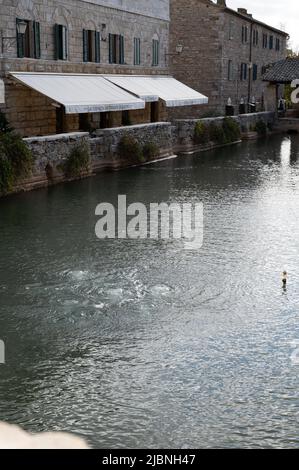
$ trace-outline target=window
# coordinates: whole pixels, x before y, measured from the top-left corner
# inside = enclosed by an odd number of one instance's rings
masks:
[[[268,46],[268,36],[267,34],[263,34],[263,47],[265,50]]]
[[[229,40],[233,40],[233,35],[234,23],[231,19],[229,26]]]
[[[258,46],[259,40],[259,33],[257,29],[254,29],[253,32],[253,44],[254,46]]]
[[[229,60],[228,63],[228,79],[229,81],[233,80],[233,65],[232,60]]]
[[[83,33],[83,61],[86,62],[94,62],[99,63],[100,61],[100,48],[101,36],[99,32],[90,30],[85,30],[84,28]]]
[[[281,48],[280,43],[280,39],[278,38],[276,38],[276,51],[280,51]]]
[[[255,64],[253,64],[253,81],[256,81],[258,77],[258,66]]]
[[[246,63],[242,63],[241,66],[241,81],[243,81],[247,80],[247,75],[248,67]]]
[[[115,34],[109,34],[109,63],[112,64],[123,64],[125,63],[124,50],[124,36]]]
[[[68,31],[66,26],[62,25],[56,24],[54,28],[55,42],[55,59],[58,60],[67,60],[68,56]]]
[[[248,27],[244,25],[242,27],[242,43],[247,43],[248,41]]]
[[[40,26],[39,22],[16,19],[17,27],[19,22],[26,22],[27,26],[25,34],[21,34],[17,32],[17,56],[20,58],[25,58],[23,57],[39,59],[41,55],[40,40]]]
[[[152,53],[152,65],[154,66],[158,66],[159,64],[159,57],[160,53],[159,51],[160,47],[159,40],[155,39],[154,38],[152,45],[153,50]]]
[[[140,38],[134,38],[134,65],[140,65],[141,63],[141,42]]]
[[[270,36],[269,41],[269,49],[272,50],[274,45],[274,40],[273,36]]]

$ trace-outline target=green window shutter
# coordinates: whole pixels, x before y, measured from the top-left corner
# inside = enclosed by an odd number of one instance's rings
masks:
[[[88,31],[84,29],[83,30],[83,62],[88,62]]]
[[[109,34],[109,63],[112,64],[113,62],[113,35],[111,34]]]
[[[40,35],[40,23],[38,22],[33,22],[34,38],[34,56],[36,59],[40,59],[41,57]]]
[[[101,40],[101,36],[100,32],[95,32],[95,61],[96,63],[100,63],[100,59]]]
[[[154,67],[155,63],[155,42],[153,39],[152,46],[152,64]]]
[[[16,28],[17,46],[17,57],[19,58],[23,58],[24,56],[25,48],[24,39],[25,41],[24,35],[18,33],[18,31],[17,27],[19,22],[23,20],[17,19],[16,20]]]
[[[54,41],[55,47],[54,54],[55,60],[59,60],[60,58],[60,26],[57,24],[55,24],[54,29]]]
[[[257,80],[258,72],[258,67],[255,63],[253,66],[253,80],[255,81]]]
[[[61,27],[62,31],[62,58],[63,60],[67,60],[68,58],[68,31],[66,27],[64,26]]]
[[[119,38],[119,62],[120,64],[124,64],[125,63],[124,50],[124,36],[120,35]]]

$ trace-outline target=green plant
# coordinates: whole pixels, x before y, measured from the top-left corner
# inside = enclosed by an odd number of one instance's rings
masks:
[[[31,151],[20,135],[12,132],[8,132],[1,135],[0,140],[3,150],[3,151],[11,165],[12,168],[13,178],[15,180],[26,177],[32,172],[34,161],[34,159]]]
[[[222,126],[225,138],[225,142],[228,143],[234,142],[240,140],[241,133],[239,124],[236,120],[230,117],[225,117],[223,121],[223,122]]]
[[[209,126],[209,137],[211,141],[218,144],[222,144],[225,143],[226,139],[223,127],[218,125],[214,122],[211,122]]]
[[[4,194],[12,190],[14,185],[19,178],[23,178],[29,175],[33,169],[34,159],[30,150],[20,136],[12,132],[0,133],[0,194]]]
[[[138,141],[132,136],[127,134],[125,134],[121,139],[118,145],[118,153],[123,159],[133,163],[140,162],[144,162],[145,160],[142,148]]]
[[[255,129],[259,136],[263,136],[267,135],[267,126],[265,122],[260,119],[259,119],[256,124]]]
[[[89,171],[90,167],[90,152],[88,147],[86,143],[82,142],[75,147],[71,150],[67,159],[64,165],[64,172],[67,177],[77,177],[81,176],[83,172]]]
[[[7,133],[12,131],[12,130],[9,125],[8,121],[5,115],[0,110],[0,133]]]
[[[209,129],[207,125],[201,121],[198,121],[195,126],[194,131],[194,141],[195,143],[200,145],[205,144],[209,142]]]
[[[159,153],[159,149],[158,145],[152,142],[147,142],[143,147],[143,155],[146,161],[148,161],[158,157]]]
[[[12,189],[13,185],[13,176],[12,167],[10,162],[7,158],[3,151],[2,147],[0,145],[0,194],[4,194],[8,192]]]

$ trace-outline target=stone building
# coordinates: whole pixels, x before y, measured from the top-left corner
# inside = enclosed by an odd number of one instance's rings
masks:
[[[0,0],[0,110],[6,114],[10,124],[24,136],[51,134],[105,127],[114,127],[127,124],[144,123],[166,119],[166,102],[153,96],[142,101],[131,93],[106,80],[105,75],[112,76],[116,74],[127,75],[163,76],[168,74],[167,62],[169,39],[169,0],[84,0]],[[3,93],[3,82],[6,88]],[[84,74],[84,82],[80,74]]]
[[[246,105],[241,107],[241,111],[262,110],[273,110],[277,104],[272,89],[262,79],[264,73],[269,65],[286,57],[286,45],[288,34],[255,19],[245,9],[241,8],[235,11],[228,7],[225,0],[218,0],[214,2],[207,0],[170,0],[170,68],[172,75],[194,89],[199,90],[209,98],[209,105],[205,107],[195,107],[176,110],[176,115],[183,117],[196,117],[204,114],[209,115],[223,115],[228,101],[233,103],[235,114],[239,112],[240,102]]]

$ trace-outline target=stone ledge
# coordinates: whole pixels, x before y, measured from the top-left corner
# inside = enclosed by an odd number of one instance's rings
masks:
[[[73,132],[71,133],[57,134],[42,136],[23,138],[24,141],[28,143],[39,142],[56,141],[70,139],[75,139],[89,136],[89,132]]]

